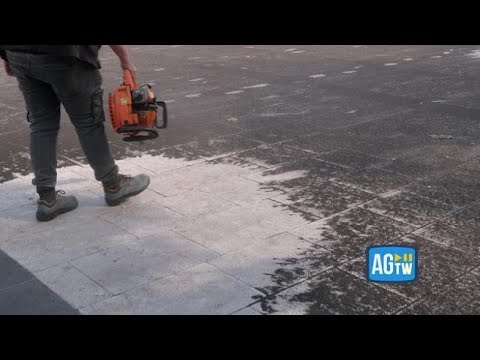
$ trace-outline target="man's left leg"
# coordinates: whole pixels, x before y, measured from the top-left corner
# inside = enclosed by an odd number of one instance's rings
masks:
[[[81,144],[88,161],[95,173],[96,180],[101,181],[105,192],[105,200],[109,206],[117,206],[130,197],[141,193],[148,187],[150,180],[148,176],[142,174],[132,177],[119,174],[119,170],[112,157],[104,126],[105,118],[103,103],[102,77],[100,71],[78,61],[72,67],[65,77],[52,82],[53,88],[68,113],[75,128]]]

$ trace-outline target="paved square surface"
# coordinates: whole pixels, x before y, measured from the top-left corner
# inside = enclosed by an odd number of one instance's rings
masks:
[[[45,224],[35,222],[36,196],[31,180],[28,144],[29,131],[23,101],[14,79],[0,73],[0,310],[0,314],[225,314],[246,315],[275,314],[475,314],[480,312],[480,185],[480,46],[194,46],[140,45],[130,47],[140,83],[152,83],[159,98],[169,103],[170,126],[154,141],[127,144],[106,124],[112,151],[122,172],[134,175],[144,173],[152,177],[149,190],[116,208],[105,207],[102,191],[84,157],[72,126],[64,112],[59,145],[58,188],[78,197],[80,208]],[[415,245],[419,250],[419,279],[410,285],[367,283],[364,272],[366,247],[385,244]],[[106,47],[101,49],[105,94],[121,82],[121,72],[115,55]]]

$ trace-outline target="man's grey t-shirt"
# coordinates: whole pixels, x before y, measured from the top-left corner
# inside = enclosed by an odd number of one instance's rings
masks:
[[[0,45],[0,55],[4,60],[8,60],[5,50],[38,54],[54,55],[61,57],[73,57],[90,64],[97,68],[101,67],[98,54],[101,45]]]

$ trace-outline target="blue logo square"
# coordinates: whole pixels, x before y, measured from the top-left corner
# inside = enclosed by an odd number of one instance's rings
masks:
[[[387,245],[389,246],[373,246],[368,248],[367,253],[367,280],[374,282],[385,282],[392,283],[411,282],[416,280],[417,274],[418,257],[417,256],[417,249],[413,247],[407,246]]]

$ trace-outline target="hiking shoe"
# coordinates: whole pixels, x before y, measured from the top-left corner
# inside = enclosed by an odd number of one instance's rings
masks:
[[[55,192],[54,198],[50,202],[44,199],[40,199],[37,203],[37,208],[36,217],[38,221],[44,222],[49,221],[57,217],[58,215],[66,213],[75,209],[78,207],[78,203],[77,199],[73,196],[62,196],[66,193],[61,190]]]
[[[134,177],[123,175],[118,175],[119,180],[117,184],[109,187],[104,186],[105,198],[107,205],[112,206],[116,206],[120,204],[130,197],[137,195],[146,190],[150,183],[150,179],[147,175],[141,174]]]

